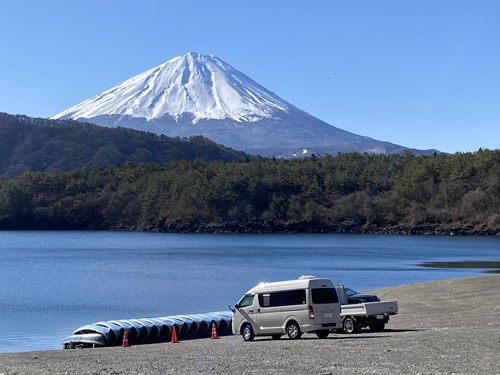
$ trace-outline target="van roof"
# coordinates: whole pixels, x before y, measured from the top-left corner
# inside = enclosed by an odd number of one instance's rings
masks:
[[[313,284],[313,286],[324,287],[333,287],[333,284],[330,279],[322,278],[309,277],[305,278],[301,277],[301,278],[293,280],[280,281],[274,282],[267,282],[261,283],[251,289],[250,289],[248,293],[256,293],[269,291],[288,290],[295,289],[306,288]]]

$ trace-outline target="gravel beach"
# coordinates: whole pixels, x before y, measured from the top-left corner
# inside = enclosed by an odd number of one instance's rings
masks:
[[[73,350],[44,351],[0,354],[0,375],[27,374],[47,375],[52,374],[273,374],[297,375],[302,374],[483,374],[500,374],[500,275],[449,280],[392,287],[372,291],[385,300],[398,300],[399,314],[391,318],[384,332],[374,333],[367,330],[351,335],[333,333],[326,339],[319,339],[314,335],[305,334],[301,340],[257,338],[252,342],[244,342],[240,336],[224,336],[217,339],[204,339],[136,346]]]

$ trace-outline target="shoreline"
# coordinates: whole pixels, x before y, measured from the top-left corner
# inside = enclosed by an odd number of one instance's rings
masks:
[[[359,334],[349,335],[333,333],[326,339],[317,339],[315,335],[306,335],[300,340],[258,338],[252,342],[245,342],[238,336],[222,336],[218,340],[208,339],[187,340],[177,343],[163,343],[132,346],[128,348],[114,347],[74,350],[56,350],[10,353],[0,353],[0,375],[28,374],[64,374],[69,373],[102,374],[159,374],[172,373],[195,374],[203,373],[228,375],[236,373],[307,374],[411,374],[422,373],[445,374],[496,374],[500,365],[500,321],[500,306],[497,301],[500,275],[486,275],[402,285],[371,290],[383,300],[397,300],[400,312],[390,320],[384,332],[376,333],[364,330]]]
[[[242,225],[238,223],[231,224],[209,225],[197,225],[193,224],[179,225],[170,225],[164,228],[147,229],[133,228],[127,228],[117,229],[120,231],[131,231],[182,234],[358,234],[420,236],[483,236],[500,237],[500,229],[496,228],[479,228],[471,226],[455,227],[424,225],[406,226],[400,225],[388,227],[374,227],[337,225],[333,226],[308,223],[299,223],[284,225],[263,226],[255,224]],[[113,230],[108,228],[103,228],[104,231]]]
[[[240,224],[241,223],[207,224],[203,225],[190,223],[186,224],[171,224],[164,227],[146,227],[124,226],[117,228],[107,227],[81,228],[64,227],[30,228],[0,225],[0,231],[93,231],[116,232],[135,232],[177,234],[354,234],[376,235],[429,236],[454,236],[475,237],[479,236],[490,237],[500,237],[500,228],[489,228],[485,226],[480,227],[469,225],[460,226],[426,225],[395,225],[386,227],[346,225],[331,225],[306,222],[288,224],[278,224],[266,226],[254,223]]]

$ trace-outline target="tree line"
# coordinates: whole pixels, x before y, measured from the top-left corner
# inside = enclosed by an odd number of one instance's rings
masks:
[[[136,230],[170,232],[300,232],[500,234],[500,150],[480,150],[476,152],[417,156],[409,152],[398,155],[376,155],[352,153],[292,160],[250,160],[229,162],[193,160],[180,160],[162,164],[129,162],[113,167],[80,168],[67,172],[26,172],[16,178],[0,179],[0,229],[63,229]]]

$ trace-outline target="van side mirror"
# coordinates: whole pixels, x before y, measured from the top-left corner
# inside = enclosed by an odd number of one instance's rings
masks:
[[[235,310],[236,307],[237,309],[238,305],[239,304],[235,304],[235,307],[235,309],[234,307],[233,309],[230,303],[228,307],[230,311],[231,310],[234,314]]]

